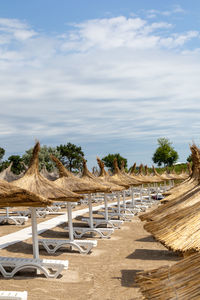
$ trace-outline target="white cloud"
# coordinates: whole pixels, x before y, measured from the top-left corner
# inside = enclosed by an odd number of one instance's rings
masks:
[[[13,151],[13,144],[17,152],[28,148],[35,137],[52,144],[63,143],[70,139],[77,144],[91,142],[99,146],[103,141],[115,147],[113,140],[118,140],[118,148],[122,147],[120,140],[126,143],[154,140],[160,136],[167,136],[181,142],[186,142],[192,137],[199,136],[199,129],[200,93],[198,80],[200,76],[200,58],[199,51],[187,52],[187,42],[198,37],[198,32],[192,31],[179,34],[175,33],[173,25],[165,22],[156,22],[150,23],[140,18],[128,18],[122,17],[87,21],[80,24],[74,24],[74,30],[55,36],[46,36],[34,31],[26,24],[17,20],[0,19],[0,41],[8,33],[7,46],[0,45],[0,103],[1,107],[0,116],[0,127],[1,141],[6,144],[8,151]],[[16,35],[18,29],[22,35]],[[24,29],[28,33],[23,35]]]
[[[156,17],[159,16],[169,17],[174,15],[181,14],[183,15],[187,13],[186,12],[180,5],[173,5],[170,10],[159,10],[153,9],[147,10],[143,10],[143,12],[145,12],[147,16],[147,18],[150,18],[151,19]]]

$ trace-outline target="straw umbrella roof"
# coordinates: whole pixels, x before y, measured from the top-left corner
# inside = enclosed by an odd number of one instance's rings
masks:
[[[114,183],[109,180],[109,179],[111,176],[105,171],[104,164],[100,159],[100,158],[97,157],[97,162],[100,168],[100,176],[99,174],[98,179],[100,179],[102,183],[110,184],[109,185],[112,191],[121,191],[125,189],[125,187]]]
[[[51,159],[55,162],[57,167],[59,171],[59,179],[58,179],[54,182],[61,187],[69,189],[77,193],[95,193],[99,191],[99,184],[97,187],[97,184],[92,181],[86,180],[85,179],[74,176],[70,171],[66,169],[59,159],[52,155],[51,154]]]
[[[107,193],[111,192],[111,188],[110,185],[103,182],[103,183],[96,177],[90,172],[89,171],[87,167],[86,161],[87,160],[83,159],[83,169],[82,176],[81,178],[85,180],[85,181],[94,185],[96,189],[97,192],[107,192]]]
[[[133,177],[134,178],[138,181],[140,181],[141,183],[145,183],[156,182],[154,181],[153,181],[152,177],[149,173],[148,171],[144,176],[143,169],[143,164],[140,164],[139,169],[137,174],[136,174],[132,172],[131,173]]]
[[[50,181],[44,177],[39,173],[39,171],[38,164],[39,166],[38,156],[40,148],[40,145],[38,141],[33,149],[33,153],[31,161],[28,169],[23,177],[13,182],[14,185],[24,188],[30,191],[42,196],[51,200],[60,201],[71,201],[69,202],[77,201],[80,199],[80,195],[74,193],[69,190],[65,190],[57,186],[54,182]]]
[[[186,192],[182,195],[178,195],[177,197],[170,201],[166,202],[152,211],[141,215],[139,217],[142,221],[147,220],[147,221],[156,220],[162,218],[167,215],[175,212],[186,207],[188,207],[198,202],[199,201],[200,193],[200,187],[198,184],[190,190]],[[169,195],[167,198],[170,197]]]
[[[129,174],[130,175],[134,176],[135,175],[136,167],[136,161],[133,165]]]
[[[154,166],[152,166],[152,174],[149,175],[148,178],[150,181],[151,182],[162,182],[163,180],[163,178],[161,176],[156,170]]]
[[[160,219],[167,215],[175,212],[186,207],[193,205],[199,201],[200,193],[200,187],[199,183],[200,177],[200,156],[197,148],[192,148],[193,154],[195,156],[193,172],[192,176],[179,185],[179,189],[174,189],[174,192],[170,195],[165,198],[165,204],[162,205],[156,208],[155,210],[151,211],[139,216],[142,221],[147,220],[147,221]]]
[[[48,180],[53,181],[54,181],[59,178],[59,176],[55,171],[53,172],[48,172],[46,168],[46,166],[43,166],[42,170],[40,171],[41,175],[48,179]]]
[[[200,202],[198,201],[197,203],[189,207],[179,210],[172,214],[166,215],[166,216],[155,221],[149,222],[144,225],[144,228],[154,236],[158,240],[167,247],[175,251],[180,251],[182,252],[194,250],[196,251],[200,251],[200,241],[199,237],[200,227]]]
[[[114,169],[113,176],[114,177],[118,179],[124,183],[130,186],[135,185],[139,185],[142,183],[137,181],[136,180],[127,174],[127,175],[122,173],[119,168],[118,166],[117,159],[116,157],[113,162]]]
[[[138,273],[136,277],[136,281],[140,287],[140,289],[145,299],[163,300],[176,299],[199,299],[200,283],[200,253],[196,253],[186,258],[171,266],[165,266],[155,269]]]
[[[133,178],[142,183],[146,183],[147,181],[143,173],[143,166],[142,163],[139,167],[139,169],[137,173],[135,173],[136,167],[136,163],[134,163],[134,164],[129,175]]]
[[[129,188],[129,184],[128,184],[123,180],[122,180],[116,175],[109,175],[109,174],[105,169],[104,164],[97,156],[97,162],[100,168],[100,174],[98,178],[102,180],[104,180],[108,182],[109,184],[113,184],[119,186],[120,186],[124,189],[125,188]]]
[[[142,183],[141,180],[137,180],[136,178],[132,176],[127,173],[126,173],[125,169],[124,165],[125,167],[125,163],[122,159],[121,166],[121,173],[125,178],[126,179],[130,180],[133,186],[134,185],[140,185]]]
[[[13,163],[11,162],[9,166],[1,172],[0,173],[0,179],[3,180],[8,181],[6,182],[11,182],[20,178],[24,175],[22,174],[18,175],[13,173],[11,170],[11,168]]]
[[[13,184],[7,182],[2,180],[0,180],[0,207],[10,207],[21,206],[38,207],[50,205],[52,204],[52,201],[44,198],[31,192],[13,185]]]

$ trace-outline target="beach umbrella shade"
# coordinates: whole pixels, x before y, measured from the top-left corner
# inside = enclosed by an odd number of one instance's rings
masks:
[[[176,299],[200,299],[200,253],[196,253],[186,258],[171,266],[163,266],[159,268],[151,270],[138,273],[135,280],[139,286],[142,293],[145,299],[163,300]]]
[[[28,169],[23,177],[15,181],[13,181],[13,184],[20,187],[35,193],[48,199],[55,201],[67,201],[74,202],[78,201],[81,197],[81,196],[71,191],[66,189],[64,190],[58,186],[52,181],[50,181],[39,173],[39,162],[38,157],[40,149],[40,145],[38,141],[33,150],[32,158]]]
[[[45,207],[52,204],[52,201],[38,195],[27,190],[18,187],[13,185],[13,184],[0,180],[0,207],[23,207],[21,206],[29,207],[31,208],[32,222],[32,230],[33,250],[33,254],[34,258],[38,259],[39,257],[39,251],[37,235],[37,227],[35,209],[37,207]]]
[[[11,170],[11,168],[13,163],[11,162],[9,166],[1,172],[0,173],[0,180],[4,180],[8,182],[11,182],[20,178],[24,175],[22,174],[18,174],[20,175],[14,174]]]

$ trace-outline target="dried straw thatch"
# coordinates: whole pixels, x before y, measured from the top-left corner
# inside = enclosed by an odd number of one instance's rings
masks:
[[[113,183],[112,180],[109,179],[112,178],[105,170],[104,167],[104,163],[100,160],[101,159],[97,157],[97,162],[100,168],[100,176],[99,174],[98,179],[104,184],[109,184],[110,187],[112,191],[121,191],[125,189],[125,187],[120,185],[119,186],[120,182],[119,180],[119,184]]]
[[[70,202],[76,201],[80,199],[79,195],[74,193],[69,190],[64,190],[56,185],[54,182],[50,181],[44,177],[39,173],[39,171],[38,164],[39,166],[38,156],[40,148],[40,145],[38,141],[33,149],[33,153],[29,168],[28,169],[25,174],[22,178],[13,182],[13,184],[20,187],[25,189],[51,200],[58,201],[72,201]]]
[[[179,195],[183,194],[198,184],[199,180],[199,163],[198,156],[199,150],[197,146],[193,144],[194,145],[190,146],[191,153],[192,159],[192,169],[190,175],[186,180],[181,183],[163,194],[164,195],[172,195],[172,197],[168,197],[167,201],[171,200]]]
[[[139,216],[139,217],[142,221],[147,220],[145,221],[157,220],[169,214],[176,212],[176,211],[184,208],[189,207],[199,201],[200,193],[200,186],[198,185],[190,191],[186,193],[183,195],[179,196],[171,201],[167,202],[150,212],[148,212]]]
[[[86,161],[87,160],[83,159],[83,171],[82,176],[81,178],[85,180],[87,182],[91,184],[93,184],[94,187],[95,185],[96,191],[100,192],[104,192],[108,193],[112,192],[111,188],[109,184],[103,183],[96,177],[90,172],[89,171],[87,167]]]
[[[135,186],[140,185],[142,184],[141,180],[137,180],[136,178],[132,176],[127,173],[126,172],[124,167],[125,165],[124,161],[122,159],[121,166],[121,173],[124,177],[125,179],[130,180],[130,183],[131,181],[132,185],[137,185]]]
[[[36,207],[40,207],[50,205],[52,204],[52,201],[46,199],[40,196],[21,188],[17,187],[12,184],[2,180],[0,180],[0,207],[10,207],[23,206]]]
[[[183,252],[188,251],[200,251],[200,241],[199,237],[200,227],[200,203],[198,199],[198,203],[180,210],[177,209],[173,214],[169,214],[155,221],[149,222],[144,225],[144,228],[154,236],[158,240],[167,247],[175,251],[179,251]]]
[[[193,159],[193,172],[190,178],[187,179],[177,187],[173,189],[173,193],[170,195],[164,198],[165,201],[160,202],[165,204],[161,206],[156,208],[154,211],[148,212],[144,214],[139,216],[142,221],[146,220],[148,221],[152,220],[156,220],[160,218],[163,218],[165,215],[173,213],[183,208],[188,207],[198,202],[199,201],[200,193],[200,188],[199,184],[200,176],[200,157],[199,152],[196,146],[194,144],[191,148]]]
[[[57,167],[59,171],[59,179],[58,179],[54,182],[61,187],[72,190],[73,192],[80,193],[94,193],[98,192],[101,187],[100,185],[95,182],[76,177],[71,172],[66,169],[60,161],[59,159],[52,155],[51,157],[54,162],[55,162]]]
[[[130,172],[129,175],[134,176],[135,176],[136,172],[135,174],[136,170],[136,162],[135,162],[132,167]]]
[[[164,300],[175,299],[187,300],[192,299],[200,299],[200,254],[197,253],[190,256],[171,266],[164,266],[157,269],[142,272],[138,273],[136,277],[136,281],[139,285],[145,300],[146,299]]]
[[[13,173],[11,170],[12,165],[12,161],[11,164],[5,169],[1,172],[0,173],[0,180],[4,180],[8,182],[11,182],[20,178],[24,175],[22,174],[18,175]]]
[[[149,183],[149,182],[151,178],[149,180],[150,174],[148,172],[144,174],[143,171],[143,164],[140,164],[138,171],[138,173],[134,175],[132,175],[133,177],[137,179],[137,180],[142,182],[143,183]]]
[[[51,181],[54,181],[59,178],[59,176],[57,172],[56,171],[52,172],[48,172],[46,168],[46,166],[44,166],[40,172],[42,176],[46,178]]]
[[[119,168],[118,166],[117,159],[115,158],[113,163],[114,169],[114,171],[112,177],[111,175],[112,179],[116,179],[122,182],[120,183],[127,186],[128,185],[129,187],[133,185],[138,185],[142,183],[140,183],[133,178],[127,174],[128,175],[122,174],[122,173]]]

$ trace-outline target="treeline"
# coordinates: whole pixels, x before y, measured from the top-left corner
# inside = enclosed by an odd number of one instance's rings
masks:
[[[49,147],[45,145],[41,147],[39,155],[39,166],[40,170],[45,167],[50,173],[53,170],[55,166],[53,162],[50,157],[52,155],[56,156],[64,165],[67,168],[72,172],[78,172],[82,170],[82,158],[84,157],[84,153],[81,147],[71,143],[68,143],[63,145],[62,144],[56,147]],[[179,173],[183,170],[187,170],[187,164],[175,164],[178,159],[178,153],[174,149],[171,142],[165,138],[161,138],[157,140],[158,146],[153,155],[152,161],[158,165],[157,172],[161,173],[167,170],[170,171],[174,170],[175,172]],[[20,174],[29,164],[33,149],[34,148],[27,149],[22,156],[18,155],[14,155],[10,156],[7,160],[2,160],[5,154],[5,150],[0,147],[0,171],[1,171],[8,167],[12,162],[12,166],[11,170],[16,174]],[[119,153],[109,154],[101,159],[107,168],[113,173],[113,162],[116,157],[119,168],[123,167],[126,172],[131,171],[128,168],[128,163],[126,158],[121,156]],[[148,168],[149,172],[153,172],[152,168]],[[136,167],[136,173],[138,170],[139,166]],[[190,161],[190,157],[188,157],[187,161]]]
[[[62,145],[55,147],[49,147],[45,145],[41,147],[39,155],[39,168],[40,170],[45,167],[49,172],[53,170],[55,166],[53,162],[50,157],[52,155],[56,156],[70,171],[75,172],[79,171],[82,167],[82,158],[84,157],[84,153],[81,148],[81,147],[71,143],[67,143],[66,145]],[[12,167],[11,169],[13,173],[18,174],[25,170],[25,168],[29,165],[33,149],[34,148],[27,149],[22,156],[18,155],[11,155],[7,160],[3,160],[5,153],[5,149],[0,147],[0,171],[1,171],[8,167],[12,162]]]

